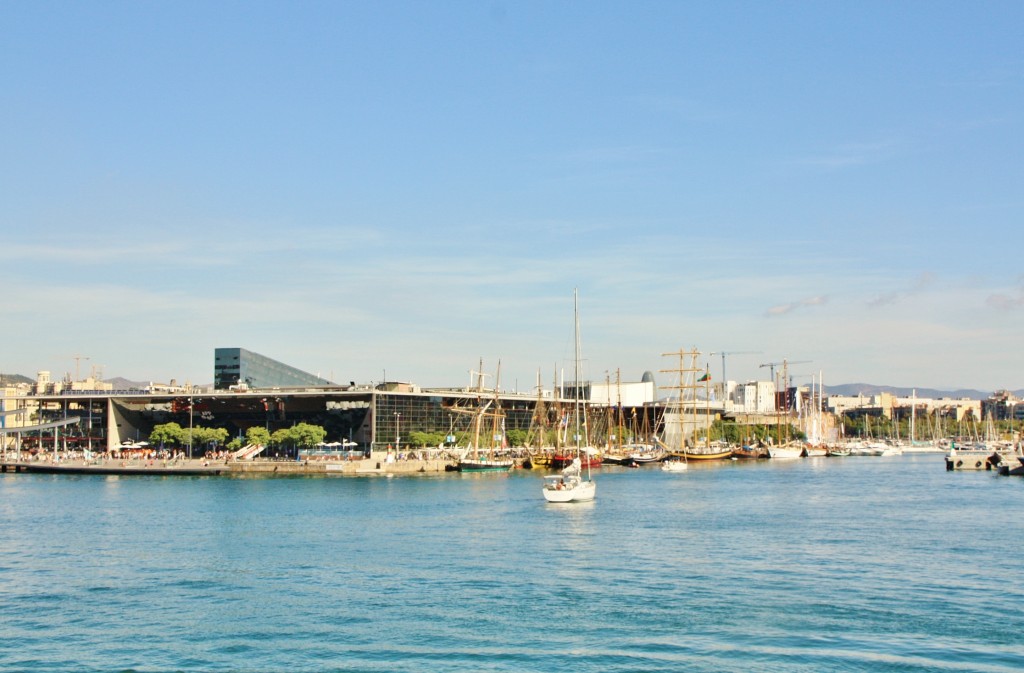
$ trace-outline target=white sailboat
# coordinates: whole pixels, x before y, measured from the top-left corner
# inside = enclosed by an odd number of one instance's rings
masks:
[[[585,473],[581,459],[582,453],[580,382],[580,346],[579,323],[577,291],[574,289],[574,327],[575,337],[574,352],[576,381],[574,386],[575,448],[576,456],[571,464],[562,470],[560,474],[546,477],[542,492],[546,501],[555,503],[584,502],[594,500],[596,495],[596,484],[591,477],[590,462],[588,460]]]
[[[777,394],[776,399],[776,441],[767,449],[771,459],[796,459],[804,456],[804,446],[797,442],[791,441],[789,437],[790,405],[787,370],[788,366],[788,360],[784,359],[781,379],[776,379],[776,390],[783,389],[781,405]],[[785,421],[785,437],[783,437],[782,431],[783,421]]]

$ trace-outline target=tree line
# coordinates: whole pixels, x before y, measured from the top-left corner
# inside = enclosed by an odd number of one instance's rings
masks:
[[[254,426],[246,430],[244,438],[236,437],[228,442],[228,431],[223,428],[209,428],[201,426],[182,428],[176,421],[155,426],[149,437],[150,444],[164,448],[175,447],[179,448],[192,447],[193,452],[198,449],[213,452],[223,449],[234,451],[246,445],[260,445],[283,449],[288,453],[296,453],[301,449],[309,449],[317,446],[323,442],[326,436],[326,430],[320,426],[300,422],[292,427],[279,429],[271,433],[264,427]]]

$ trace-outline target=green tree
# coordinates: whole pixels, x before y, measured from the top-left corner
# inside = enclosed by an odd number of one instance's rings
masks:
[[[326,431],[323,427],[304,423],[300,423],[290,428],[290,440],[295,446],[308,449],[314,447],[323,442],[326,436]]]
[[[209,428],[198,426],[193,428],[191,432],[192,447],[200,447],[204,450],[214,450],[220,445],[226,442],[228,437],[228,431],[223,428]],[[184,434],[189,435],[188,430]]]
[[[527,431],[519,429],[506,430],[506,437],[510,446],[515,447],[520,447],[525,446],[528,435]]]
[[[437,447],[443,443],[447,434],[443,432],[433,432],[411,431],[408,436],[408,445],[424,448],[432,448]]]
[[[174,422],[154,426],[149,438],[149,443],[162,447],[166,445],[178,445],[182,444],[186,434],[179,424]]]
[[[245,442],[248,444],[252,444],[264,446],[269,444],[271,440],[271,435],[267,429],[261,426],[254,426],[247,429],[245,435]]]

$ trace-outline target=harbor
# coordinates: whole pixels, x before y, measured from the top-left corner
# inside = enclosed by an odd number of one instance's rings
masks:
[[[5,541],[4,582],[0,585],[1,671],[52,670],[394,670],[546,672],[561,666],[592,673],[793,671],[890,672],[949,670],[1006,673],[1024,668],[1017,635],[1023,627],[1021,587],[1007,580],[1019,566],[1020,519],[991,516],[1022,503],[1021,483],[989,472],[944,472],[942,454],[906,454],[891,457],[693,462],[685,475],[616,466],[601,467],[599,499],[570,506],[543,502],[539,494],[544,470],[479,473],[433,472],[403,478],[151,477],[0,474],[0,535]]]
[[[889,456],[909,452],[944,453],[946,470],[994,470],[1010,475],[1019,474],[1021,401],[1005,390],[982,400],[900,396],[885,392],[872,396],[827,394],[818,373],[809,386],[791,385],[790,360],[767,362],[773,380],[734,382],[724,378],[712,383],[707,357],[694,348],[662,354],[672,366],[661,370],[663,385],[650,370],[633,380],[617,371],[602,382],[583,379],[581,372],[546,389],[539,381],[531,394],[500,389],[500,366],[490,375],[482,359],[471,373],[470,386],[438,389],[400,382],[337,385],[243,348],[217,348],[214,386],[157,386],[116,389],[90,375],[54,380],[46,370],[38,373],[34,384],[9,385],[0,401],[0,470],[14,472],[200,475],[268,474],[297,475],[392,475],[536,467],[561,469],[579,453],[587,469],[607,464],[636,466],[664,461],[781,460],[822,456]]]
[[[320,457],[291,460],[176,459],[172,460],[137,458],[124,459],[68,457],[36,457],[26,460],[0,460],[0,473],[24,474],[107,475],[138,476],[287,476],[291,477],[344,476],[409,476],[468,471],[491,471],[468,469],[461,465],[457,454],[446,452],[383,453],[357,458],[336,459]],[[950,449],[913,447],[906,451],[852,453],[849,449],[814,452],[803,450],[793,458],[812,459],[887,460],[900,455],[917,455],[934,457],[936,468],[944,463],[946,471],[987,471],[1006,476],[1024,476],[1024,456],[1014,447],[994,449]],[[589,467],[606,469],[624,466],[632,468],[658,466],[667,461],[680,461],[680,456],[662,450],[648,460],[604,460],[597,453],[589,459]],[[529,452],[518,452],[493,471],[558,472],[564,465],[550,465],[530,456]],[[737,449],[733,455],[712,454],[714,459],[692,459],[695,464],[771,460],[771,453]],[[787,462],[785,458],[774,458],[775,462]]]

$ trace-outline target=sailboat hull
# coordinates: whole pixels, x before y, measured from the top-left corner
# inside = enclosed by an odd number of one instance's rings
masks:
[[[732,449],[727,450],[707,453],[699,452],[692,452],[688,451],[671,453],[670,456],[681,457],[688,461],[724,460],[732,457]]]
[[[552,484],[546,484],[543,489],[543,494],[546,501],[554,503],[584,502],[594,500],[596,495],[596,483],[592,481],[581,481],[571,487],[563,488],[557,488],[557,486]]]
[[[551,458],[549,464],[550,469],[562,469],[571,465],[577,457],[576,453],[555,454]],[[601,466],[603,462],[603,458],[592,453],[584,452],[581,458],[581,465],[585,468],[596,468]]]
[[[673,459],[667,460],[662,463],[661,470],[667,472],[680,472],[688,470],[688,463],[684,461]]]
[[[458,471],[465,472],[498,471],[510,471],[514,466],[514,461],[510,459],[506,460],[474,460],[468,459],[459,461],[458,466]]]
[[[774,447],[768,449],[769,456],[773,459],[794,459],[803,457],[803,447]]]

